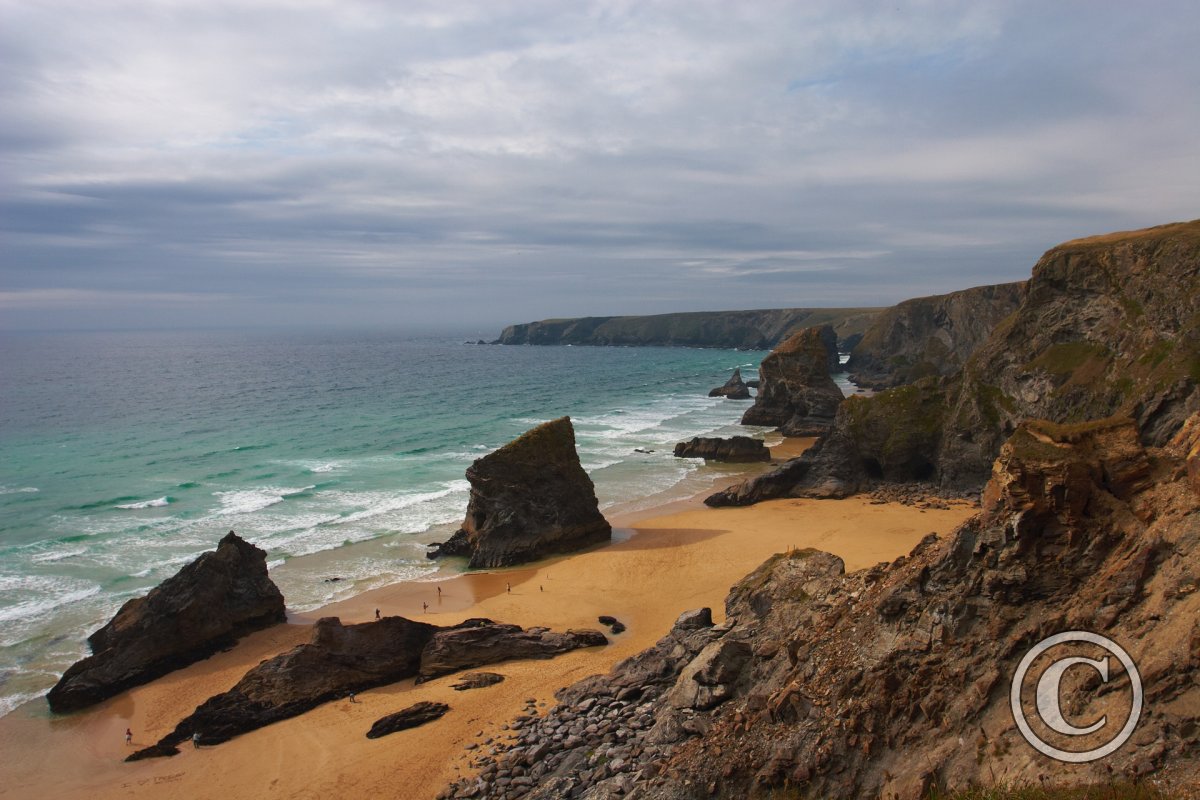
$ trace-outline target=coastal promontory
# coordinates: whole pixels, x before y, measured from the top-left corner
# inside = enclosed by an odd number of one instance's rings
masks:
[[[773,350],[761,363],[759,392],[752,407],[745,412],[741,421],[744,425],[776,426],[787,436],[810,436],[824,432],[832,422],[838,407],[844,399],[843,394],[830,375],[830,367],[837,364],[837,337],[829,326],[806,328],[795,333]]]
[[[576,450],[574,429],[569,416],[541,424],[503,447],[475,461],[465,472],[471,487],[466,516],[460,529],[430,556],[467,556],[470,568],[490,568],[515,565],[609,541],[612,529],[599,510],[593,483],[583,469]]]
[[[46,696],[52,710],[60,713],[84,708],[204,658],[234,643],[241,635],[285,621],[284,597],[267,575],[266,553],[230,531],[220,542],[215,551],[205,553],[144,596],[127,601],[110,621],[87,639],[94,654],[72,665]]]

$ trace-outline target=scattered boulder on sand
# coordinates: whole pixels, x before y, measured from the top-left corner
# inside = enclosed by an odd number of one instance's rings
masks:
[[[428,556],[434,558],[447,555],[468,557],[470,568],[492,568],[534,561],[552,554],[575,551],[611,539],[611,527],[600,512],[592,482],[582,467],[575,446],[574,430],[569,417],[562,417],[534,428],[503,447],[475,461],[465,474],[472,487],[463,527]]]
[[[830,327],[810,327],[799,331],[782,343],[763,360],[760,369],[761,386],[753,406],[746,411],[741,420],[742,424],[778,427],[787,436],[818,436],[829,428],[844,397],[841,391],[830,376],[830,364],[837,361],[836,336]]]
[[[230,531],[220,542],[215,551],[205,553],[144,596],[127,601],[110,621],[87,639],[93,654],[71,666],[46,696],[51,709],[57,713],[82,709],[204,658],[233,644],[240,636],[285,621],[284,597],[267,575],[266,553]]]
[[[708,437],[695,437],[687,442],[678,443],[674,449],[674,456],[682,458],[702,458],[709,460],[728,462],[758,462],[771,460],[770,451],[761,440],[743,436],[736,436],[728,438]]]
[[[366,735],[368,739],[375,739],[395,732],[420,726],[437,719],[446,714],[451,709],[447,704],[435,702],[422,701],[400,711],[381,718],[374,723]]]
[[[472,689],[483,688],[503,682],[505,678],[501,674],[489,672],[470,672],[462,675],[455,683],[451,684],[451,688],[457,691],[463,691]]]
[[[359,691],[418,676],[425,680],[465,668],[477,667],[515,658],[549,658],[569,650],[608,643],[598,631],[571,631],[556,633],[544,628],[522,628],[475,617],[448,629],[395,616],[368,623],[344,625],[336,617],[322,618],[314,625],[311,641],[266,660],[247,672],[233,688],[206,700],[155,745],[133,754],[126,760],[176,754],[175,746],[199,732],[205,744],[218,744],[236,736],[303,713],[319,705]]]
[[[735,368],[733,374],[730,378],[723,386],[712,389],[707,396],[712,397],[725,397],[728,399],[750,399],[750,394],[748,385],[742,380],[740,368]]]

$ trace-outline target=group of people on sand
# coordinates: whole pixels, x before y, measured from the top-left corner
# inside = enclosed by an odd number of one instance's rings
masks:
[[[377,607],[375,610],[375,620],[377,621],[381,620],[381,610]],[[438,600],[440,601],[442,597],[442,590],[440,586],[436,587]],[[423,612],[427,613],[429,608],[428,602],[422,601]]]

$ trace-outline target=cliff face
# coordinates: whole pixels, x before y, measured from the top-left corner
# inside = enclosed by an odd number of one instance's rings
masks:
[[[970,356],[988,337],[995,326],[1017,309],[1021,301],[1025,282],[978,287],[948,294],[908,300],[882,312],[873,320],[852,352],[846,367],[852,380],[860,385],[880,389],[912,382],[923,377],[951,375],[959,371]]]
[[[1000,323],[954,377],[928,378],[866,398],[853,397],[841,406],[826,443],[802,457],[806,464],[713,497],[714,504],[742,503],[770,497],[819,495],[833,474],[844,492],[856,491],[871,479],[900,480],[926,479],[960,490],[983,485],[1001,445],[1021,420],[1032,417],[1068,424],[1122,414],[1134,419],[1145,444],[1164,444],[1200,403],[1200,220],[1070,242],[1048,251],[1035,266],[1019,308]]]
[[[791,309],[680,313],[644,316],[596,317],[569,319],[552,319],[506,327],[497,342],[501,344],[659,346],[683,346],[764,350],[772,348],[798,327],[828,325],[833,328],[840,342],[861,334],[880,309],[872,308],[799,308]]]
[[[1196,773],[1200,739],[1200,600],[1194,569],[1200,554],[1200,500],[1187,474],[1189,439],[1160,450],[1142,446],[1134,420],[1114,418],[1076,426],[1037,421],[1022,424],[1004,446],[987,489],[984,510],[943,541],[930,535],[908,557],[847,575],[839,558],[812,550],[776,555],[731,590],[722,626],[692,614],[654,648],[619,664],[608,677],[589,679],[559,693],[562,703],[538,727],[550,731],[570,720],[617,720],[615,755],[601,763],[585,743],[553,741],[531,761],[523,739],[500,758],[501,768],[526,764],[535,783],[527,798],[636,796],[650,800],[770,796],[923,798],[933,786],[952,791],[975,785],[1036,783],[1043,774],[1066,783],[1105,782],[1111,774],[1152,776],[1164,769]],[[1072,629],[1099,632],[1126,647],[1140,672],[1146,707],[1129,743],[1102,760],[1081,764],[1055,762],[1032,748],[1017,730],[1010,706],[1010,686],[1022,658],[1045,637]],[[1129,717],[1131,687],[1116,660],[1104,685],[1080,671],[1060,684],[1062,705],[1072,721],[1106,720],[1092,738],[1073,740],[1069,749],[1088,750],[1112,739]],[[1020,707],[1033,718],[1036,674],[1020,688]],[[504,798],[506,788],[484,780],[480,798]],[[1066,738],[1046,731],[1053,745],[1066,748]]]
[[[51,709],[57,712],[72,711],[89,706],[208,656],[233,643],[241,635],[285,621],[284,598],[267,574],[266,553],[231,532],[222,539],[214,552],[205,553],[143,597],[128,601],[109,622],[88,638],[93,654],[70,667],[47,696]]]
[[[599,511],[593,484],[581,466],[575,446],[574,432],[569,416],[540,425],[496,451],[476,460],[465,474],[472,487],[466,515],[461,528],[430,557],[446,555],[468,556],[470,568],[490,568],[514,565],[610,540],[611,527]]]
[[[746,425],[777,426],[788,436],[818,435],[828,429],[843,398],[842,392],[830,376],[830,363],[837,363],[836,336],[832,329],[827,326],[804,329],[793,334],[770,353],[761,363],[759,392],[752,407],[745,412],[740,423]]]

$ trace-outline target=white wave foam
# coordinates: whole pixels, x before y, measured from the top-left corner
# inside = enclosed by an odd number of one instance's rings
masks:
[[[396,496],[390,495],[364,510],[343,517],[338,520],[338,524],[351,524],[382,515],[387,514],[448,497],[456,493],[468,492],[471,486],[467,480],[455,480],[443,485],[445,487],[436,491]]]
[[[57,610],[62,606],[88,598],[100,593],[101,588],[97,583],[73,590],[38,596],[0,608],[0,622],[7,623],[35,619]]]
[[[213,492],[223,507],[216,513],[220,516],[224,516],[255,513],[282,502],[287,498],[314,489],[315,484],[299,488],[289,488],[267,487],[256,489]]]
[[[135,510],[151,508],[164,507],[170,504],[171,500],[167,495],[156,499],[126,504],[117,505],[116,508],[127,510]]]
[[[336,470],[339,466],[337,463],[331,462],[329,463],[310,465],[306,465],[307,470],[312,473],[327,473]]]
[[[0,487],[0,495],[32,493],[36,493],[40,491],[40,489],[36,487]]]
[[[24,704],[42,697],[45,692],[24,692],[10,695],[0,696],[0,718],[8,714]]]
[[[87,548],[76,548],[63,551],[53,551],[36,555],[30,557],[30,561],[36,563],[50,563],[78,556],[87,553]]]

